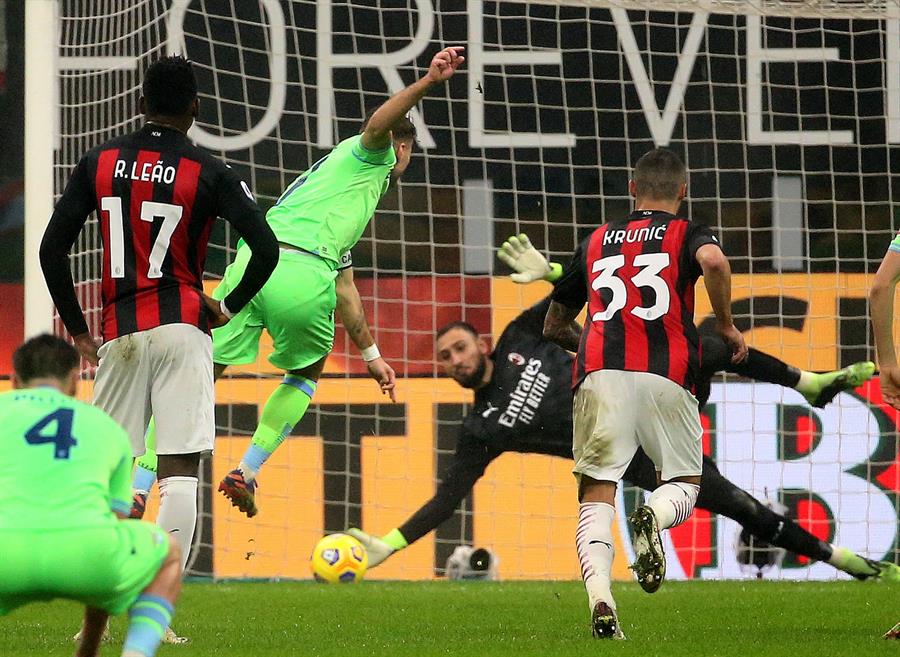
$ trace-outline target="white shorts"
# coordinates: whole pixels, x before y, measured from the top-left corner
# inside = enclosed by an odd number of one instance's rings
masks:
[[[145,454],[145,435],[151,415],[155,418],[157,455],[212,453],[215,435],[212,342],[210,336],[194,326],[178,323],[165,325],[119,337],[104,344],[99,348],[100,362],[95,376],[94,405],[105,411],[129,433],[134,457]]]
[[[573,419],[574,424],[573,449],[575,464],[573,471],[578,479],[582,474],[596,480],[617,482],[621,480],[638,447],[642,447],[665,482],[677,477],[700,476],[702,469],[702,432],[696,398],[681,386],[666,378],[651,373],[614,370],[599,370],[588,374],[577,390],[574,398]]]

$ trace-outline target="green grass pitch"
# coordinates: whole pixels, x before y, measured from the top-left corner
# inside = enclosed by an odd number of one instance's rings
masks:
[[[188,646],[163,646],[158,654],[164,657],[223,656],[281,657],[289,655],[350,657],[355,656],[499,655],[540,657],[586,655],[691,657],[742,656],[772,657],[900,655],[899,642],[883,640],[880,635],[900,620],[900,588],[883,583],[669,582],[657,593],[649,596],[632,583],[614,587],[627,641],[598,643],[590,637],[586,599],[580,582],[440,582],[362,584],[335,587],[310,583],[187,583],[173,624],[178,632],[193,639]],[[80,608],[68,602],[27,606],[0,620],[0,655],[73,655],[72,636],[78,627]],[[113,642],[104,645],[102,656],[118,656],[126,625],[123,617],[112,624]]]

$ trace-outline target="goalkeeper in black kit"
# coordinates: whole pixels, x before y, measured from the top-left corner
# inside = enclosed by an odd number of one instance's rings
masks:
[[[378,538],[355,528],[348,531],[366,546],[371,568],[433,530],[450,517],[493,460],[505,452],[536,453],[572,459],[572,354],[542,337],[543,324],[550,301],[549,297],[521,313],[503,332],[492,352],[473,326],[461,321],[446,325],[436,333],[437,358],[449,376],[463,387],[475,390],[474,404],[462,424],[453,462],[445,472],[434,496],[399,527]],[[826,562],[856,578],[900,582],[900,566],[887,562],[876,562],[818,539],[793,521],[777,513],[722,476],[712,458],[704,457],[698,507],[734,520],[757,539],[814,560]],[[708,399],[710,379],[717,370],[797,389],[813,406],[823,407],[840,392],[857,387],[874,375],[874,363],[858,362],[841,370],[820,374],[798,370],[773,357],[750,348],[749,358],[739,364],[731,364],[731,351],[718,335],[702,335],[702,380],[698,388],[698,402],[702,408]],[[533,247],[525,234],[509,239],[497,255],[515,271],[510,278],[521,284],[541,279],[555,281],[562,268],[549,262]],[[657,486],[654,464],[639,448],[623,479],[648,491]]]

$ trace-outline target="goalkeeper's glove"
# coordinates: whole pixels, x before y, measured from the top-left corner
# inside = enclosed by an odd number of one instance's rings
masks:
[[[526,234],[522,233],[506,240],[497,252],[497,257],[515,271],[509,277],[516,283],[525,284],[541,279],[552,282],[558,279],[562,271],[562,267],[557,263],[550,263],[532,244]]]
[[[407,543],[405,539],[396,528],[382,538],[370,535],[358,528],[347,529],[347,533],[357,539],[365,548],[368,555],[368,567],[371,568],[378,566],[395,552],[406,547]]]

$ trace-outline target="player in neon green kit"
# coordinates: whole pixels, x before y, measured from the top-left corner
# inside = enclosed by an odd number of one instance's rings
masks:
[[[255,363],[263,327],[272,336],[274,349],[269,362],[286,372],[284,379],[265,404],[250,445],[239,465],[224,478],[218,488],[242,511],[252,518],[257,512],[254,495],[256,473],[304,415],[316,390],[317,382],[333,344],[335,311],[340,315],[343,325],[366,361],[370,374],[394,401],[395,373],[380,355],[366,321],[363,305],[354,283],[350,251],[364,231],[391,179],[398,179],[409,164],[416,131],[406,115],[433,85],[448,80],[464,61],[460,48],[450,47],[436,53],[425,76],[388,99],[366,121],[360,134],[340,142],[332,151],[295,179],[266,215],[281,247],[279,263],[260,293],[226,325],[213,331],[215,377],[220,377],[228,365]],[[147,494],[155,477],[154,453],[149,448],[135,468],[133,518],[142,516]],[[242,244],[212,297],[223,299],[241,277],[250,255]]]
[[[869,294],[869,303],[879,369],[880,386],[884,402],[900,411],[900,373],[893,338],[893,319],[895,288],[900,278],[900,233],[892,241],[875,276]],[[887,639],[900,639],[900,622],[883,636]]]
[[[398,178],[409,164],[416,131],[405,115],[433,85],[448,80],[462,63],[461,48],[450,48],[437,52],[424,77],[386,100],[367,120],[360,134],[345,140],[293,181],[266,216],[281,246],[280,262],[272,276],[255,298],[225,326],[213,332],[216,375],[220,375],[227,365],[255,362],[261,330],[265,328],[273,338],[274,350],[269,362],[286,372],[283,381],[267,400],[250,445],[239,465],[225,477],[218,487],[241,511],[252,517],[257,511],[254,495],[256,473],[306,412],[334,340],[334,311],[338,312],[348,333],[361,352],[371,375],[394,401],[395,373],[380,355],[369,330],[360,296],[355,286],[350,251],[361,236],[392,178]],[[242,247],[213,296],[223,298],[242,272],[250,253]]]
[[[128,611],[131,620],[122,655],[129,657],[154,656],[172,615],[181,582],[180,550],[158,526],[135,520],[119,520],[128,514],[131,495],[131,446],[127,433],[100,409],[74,399],[81,360],[75,349],[59,338],[44,334],[25,343],[14,353],[14,390],[0,394],[0,443],[4,456],[0,465],[0,616],[30,602],[65,598],[85,603],[86,609],[78,657],[96,656],[108,616]]]

